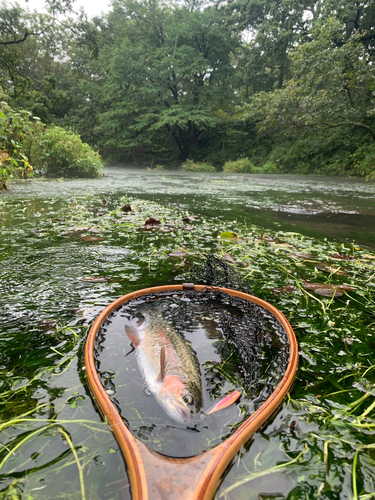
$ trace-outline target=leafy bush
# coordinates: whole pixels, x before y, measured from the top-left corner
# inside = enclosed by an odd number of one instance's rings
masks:
[[[275,163],[271,161],[267,161],[263,166],[259,167],[253,167],[252,171],[253,173],[262,174],[267,174],[278,173],[281,171],[280,170]]]
[[[94,178],[102,175],[102,163],[99,154],[93,151],[89,145],[82,142],[80,136],[72,131],[55,126],[42,130],[38,135],[31,149],[31,157],[33,162],[47,175],[52,175],[68,177],[87,177]]]
[[[243,158],[238,160],[232,161],[228,161],[224,164],[223,169],[224,172],[229,173],[250,173],[254,172],[255,167],[251,161],[247,158]]]
[[[181,165],[180,170],[186,171],[205,172],[216,172],[216,168],[212,165],[207,163],[199,162],[195,162],[192,160],[187,160]]]
[[[33,116],[29,111],[24,110],[16,111],[9,106],[3,99],[0,103],[0,137],[1,141],[0,156],[0,190],[7,189],[8,180],[19,178],[26,178],[33,175],[34,168],[39,171],[48,175],[87,177],[99,177],[102,172],[102,164],[99,154],[94,152],[88,144],[82,143],[80,136],[71,131],[55,126],[47,129],[38,117]],[[0,86],[0,99],[7,98]]]
[[[371,143],[360,146],[355,153],[351,155],[350,159],[351,163],[351,167],[348,172],[350,175],[354,175],[365,176],[369,179],[375,179],[375,144]]]
[[[155,169],[153,169],[159,171],[164,170],[164,166],[162,165],[156,165]]]
[[[0,150],[0,190],[7,189],[8,180],[16,178],[26,178],[31,176],[34,168],[30,165],[28,157],[28,149],[32,135],[38,128],[38,123],[30,121],[32,114],[26,111],[16,112],[4,101],[0,101],[0,136],[2,144],[2,150]],[[0,98],[6,97],[0,87]]]

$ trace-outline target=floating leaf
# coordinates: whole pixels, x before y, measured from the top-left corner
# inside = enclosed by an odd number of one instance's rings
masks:
[[[297,289],[297,287],[293,285],[286,285],[286,286],[281,288],[275,287],[270,289],[271,292],[276,294],[281,293],[294,293]]]
[[[81,279],[81,281],[86,282],[103,282],[110,281],[110,279],[106,277],[98,276],[88,276],[90,277],[85,277]]]
[[[356,257],[347,255],[343,255],[338,253],[335,253],[332,257],[332,258],[346,260],[353,260],[358,258]]]
[[[232,263],[236,263],[238,261],[229,254],[227,253],[222,256],[223,258],[224,259]]]
[[[301,259],[315,259],[315,257],[313,255],[304,253],[294,253],[290,255]]]
[[[332,274],[347,276],[348,274],[340,269],[339,267],[336,268],[327,264],[320,263],[316,263],[316,267]]]
[[[326,297],[339,297],[343,295],[343,292],[337,289],[319,288],[318,288],[313,291],[317,294]]]
[[[104,237],[88,236],[81,236],[82,239],[87,242],[92,242],[103,241],[104,239]]]
[[[231,239],[237,239],[238,237],[236,233],[232,231],[233,232],[229,232],[225,231],[220,234],[221,239],[222,238]]]
[[[160,221],[153,218],[150,218],[146,220],[144,225],[150,227],[154,226],[158,226],[162,223]]]
[[[82,234],[82,233],[90,231],[90,227],[72,227],[74,228],[69,228],[65,231],[60,234],[63,236],[76,236]]]
[[[40,322],[38,326],[44,331],[46,332],[52,330],[56,325],[56,321],[54,320],[44,320]]]
[[[318,289],[337,290],[335,289],[342,291],[351,291],[355,290],[350,286],[345,284],[338,285],[334,284],[330,284],[312,283],[307,282],[303,284],[303,288],[316,291]]]
[[[184,257],[189,254],[188,253],[182,250],[179,250],[179,249],[169,254],[170,257]]]

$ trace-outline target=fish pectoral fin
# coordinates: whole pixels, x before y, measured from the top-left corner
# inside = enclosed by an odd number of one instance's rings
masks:
[[[134,347],[137,347],[140,343],[139,335],[137,330],[135,327],[127,325],[125,325],[125,331],[128,337],[132,343]]]
[[[163,382],[165,375],[166,364],[165,353],[165,346],[162,346],[160,352],[160,372],[157,378],[158,383],[159,382]]]
[[[217,403],[206,412],[206,415],[210,415],[215,412],[221,410],[230,406],[236,402],[240,397],[241,396],[241,392],[236,390],[224,397]]]

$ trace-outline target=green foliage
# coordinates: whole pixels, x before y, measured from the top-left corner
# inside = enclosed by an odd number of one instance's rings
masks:
[[[40,126],[36,117],[34,117],[34,121],[30,120],[32,114],[26,111],[17,112],[10,108],[5,101],[0,101],[0,138],[2,145],[2,150],[0,150],[0,190],[7,189],[7,185],[9,180],[17,178],[26,178],[32,176],[33,168],[29,162],[28,153],[33,134],[38,132]],[[5,98],[4,93],[0,97]]]
[[[199,162],[195,162],[192,160],[187,160],[180,166],[180,170],[186,171],[205,172],[215,172],[216,168],[212,165],[207,163]]]
[[[350,157],[350,165],[349,174],[359,176],[364,176],[370,179],[375,179],[375,143],[363,145],[357,149],[355,153]]]
[[[29,111],[22,110],[18,112],[12,109],[5,101],[0,101],[0,138],[3,146],[0,152],[0,190],[7,189],[8,180],[19,178],[27,178],[32,176],[34,168],[44,174],[72,177],[99,177],[102,172],[102,164],[99,154],[94,152],[88,144],[84,144],[77,134],[56,126],[46,129],[38,117],[33,117]],[[3,93],[0,97],[7,97]]]
[[[247,158],[243,158],[238,160],[232,161],[228,161],[224,164],[223,169],[224,172],[229,173],[250,173],[254,172],[255,167],[251,161]]]
[[[93,151],[89,145],[82,142],[80,136],[72,131],[64,129],[60,127],[53,126],[44,130],[37,137],[31,149],[31,157],[34,163],[47,175],[70,177],[89,177],[94,178],[102,175],[102,163],[99,154]]]

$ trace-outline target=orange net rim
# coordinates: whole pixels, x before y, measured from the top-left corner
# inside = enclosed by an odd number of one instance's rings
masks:
[[[298,365],[298,344],[292,328],[286,318],[277,308],[265,301],[254,296],[241,292],[220,287],[212,287],[225,293],[254,303],[268,310],[282,325],[287,335],[290,347],[289,360],[285,373],[276,389],[262,405],[225,441],[208,452],[209,460],[196,486],[194,495],[188,497],[194,500],[208,500],[213,497],[220,482],[223,474],[233,458],[245,443],[249,441],[253,434],[275,414],[286,397],[293,384]],[[93,324],[88,335],[85,348],[85,364],[87,380],[96,403],[106,421],[115,435],[125,459],[132,489],[132,499],[137,500],[145,500],[149,499],[146,471],[143,463],[140,442],[129,431],[101,383],[95,366],[94,349],[96,337],[103,323],[114,310],[132,300],[142,296],[154,293],[185,290],[184,285],[168,285],[148,288],[129,293],[119,298],[107,306],[99,315]],[[198,291],[208,287],[204,285],[194,285],[194,290]],[[175,462],[188,461],[192,459],[179,459]]]

